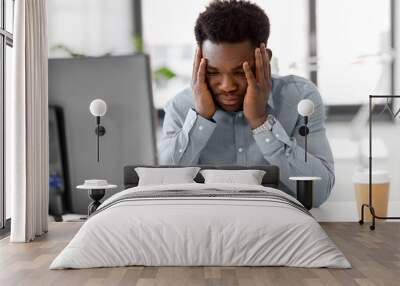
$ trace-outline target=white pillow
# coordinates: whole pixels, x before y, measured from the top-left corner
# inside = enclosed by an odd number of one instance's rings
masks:
[[[205,179],[205,183],[227,183],[244,184],[257,185],[261,185],[264,176],[266,172],[262,170],[226,170],[208,169],[199,171]]]
[[[135,170],[138,174],[139,178],[138,186],[153,185],[175,184],[188,183],[195,183],[194,179],[201,168],[197,167],[167,168],[154,168],[140,167],[136,167]]]

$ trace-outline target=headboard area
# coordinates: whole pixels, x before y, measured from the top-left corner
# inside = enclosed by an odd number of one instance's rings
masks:
[[[279,167],[271,165],[265,166],[249,166],[227,165],[216,166],[204,165],[195,165],[198,167],[205,169],[210,169],[233,170],[237,170],[254,169],[267,171],[262,180],[262,185],[267,187],[278,188],[279,184]],[[124,167],[124,189],[135,187],[138,185],[139,177],[135,170],[136,167],[147,167],[149,168],[156,167],[171,168],[184,167],[186,166],[166,165],[155,166],[145,165],[129,165]],[[204,183],[204,179],[200,173],[198,173],[194,180],[198,183]]]

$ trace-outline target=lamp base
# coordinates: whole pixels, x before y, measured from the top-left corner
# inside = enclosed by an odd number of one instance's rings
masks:
[[[89,197],[93,200],[88,207],[88,216],[89,216],[94,212],[95,212],[98,207],[99,207],[101,203],[100,200],[104,197],[105,193],[105,189],[89,189],[88,193]]]
[[[309,210],[312,208],[313,204],[313,181],[301,180],[296,181],[297,187],[297,200],[301,202],[306,209]]]
[[[319,177],[291,177],[288,179],[296,181],[296,197],[299,202],[308,210],[312,209],[313,205],[313,181],[322,179]]]

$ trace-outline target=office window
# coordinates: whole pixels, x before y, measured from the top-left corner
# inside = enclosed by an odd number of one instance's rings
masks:
[[[133,24],[132,13],[132,0],[53,0],[47,1],[48,17],[48,36],[49,58],[68,58],[76,56],[91,56],[120,55],[132,54],[134,51],[134,39],[132,35],[132,28]]]
[[[357,105],[368,102],[368,94],[391,94],[390,67],[392,54],[390,40],[390,0],[344,0],[328,1],[318,0],[316,13],[317,21],[317,42],[318,60],[317,64],[318,86],[326,105]]]
[[[162,109],[167,101],[174,96],[177,92],[190,83],[195,47],[194,27],[198,14],[203,11],[210,1],[206,0],[188,1],[173,0],[169,1],[146,0],[142,2],[143,24],[143,34],[145,50],[151,57],[151,63],[154,74],[154,101],[156,108]],[[261,0],[253,1],[266,11],[271,23],[271,34],[268,46],[273,50],[274,58],[272,62],[273,72],[283,75],[288,74],[296,74],[308,78],[308,66],[307,7],[308,0]],[[171,74],[176,76],[171,78]]]
[[[153,81],[154,103],[157,109],[162,109],[167,101],[186,85],[190,83],[192,63],[195,47],[194,26],[197,16],[204,8],[208,4],[209,0],[187,1],[172,0],[170,1],[147,0],[142,2],[143,20],[143,30],[144,48],[146,52],[150,54],[153,73]],[[172,78],[167,76],[173,74],[177,76]],[[163,78],[163,70],[166,78]],[[156,73],[157,69],[161,73]]]
[[[273,53],[273,58],[272,67],[275,73],[281,75],[295,74],[309,79],[309,72],[308,47],[309,43],[308,32],[308,0],[259,0],[254,2],[264,9],[270,20],[271,30],[270,38],[268,44]]]
[[[13,33],[13,23],[14,17],[13,19],[14,12],[13,14],[14,6],[14,0],[5,0],[5,15],[6,13],[5,22],[5,30],[6,30],[11,33]]]
[[[10,0],[0,0],[0,228],[3,229],[6,221],[10,216],[10,211],[9,204],[10,194],[6,192],[4,185],[4,176],[5,168],[4,159],[5,149],[4,151],[5,133],[4,117],[5,109],[5,96],[11,92],[12,53],[13,37],[12,33],[13,29],[14,1]]]

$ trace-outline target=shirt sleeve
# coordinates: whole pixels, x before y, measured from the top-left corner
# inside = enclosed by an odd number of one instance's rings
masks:
[[[190,108],[184,118],[183,113],[172,103],[165,108],[165,115],[160,143],[159,146],[159,160],[160,164],[182,165],[187,165],[198,164],[200,153],[206,145],[213,132],[216,127],[215,121],[207,119],[198,114],[194,109]]]
[[[295,127],[295,133],[291,138],[277,119],[271,131],[265,130],[253,136],[264,157],[270,164],[279,166],[280,170],[280,180],[294,197],[296,193],[296,182],[289,180],[290,176],[318,176],[322,179],[314,182],[313,206],[318,207],[327,200],[333,187],[335,178],[334,173],[334,162],[329,143],[327,139],[324,124],[325,116],[323,103],[318,91],[314,86],[309,86],[305,92],[304,97],[313,100],[315,107],[315,111],[310,117],[308,126],[309,130],[307,145],[307,163],[305,160],[304,137],[297,134],[299,127],[303,125],[302,121],[298,120]]]

